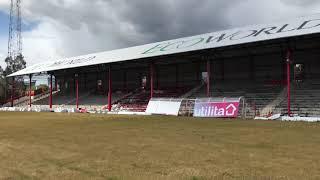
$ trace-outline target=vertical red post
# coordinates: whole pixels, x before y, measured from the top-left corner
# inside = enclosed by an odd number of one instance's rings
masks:
[[[153,98],[154,90],[154,65],[153,61],[150,65],[150,99]]]
[[[52,79],[52,74],[50,74],[50,91],[49,102],[49,106],[51,110],[52,108],[52,98],[53,94],[52,81],[53,77]]]
[[[111,66],[109,66],[108,75],[108,110],[110,113],[112,106],[112,85],[111,70]]]
[[[32,105],[31,95],[32,89],[32,76],[30,73],[29,78],[29,105],[30,109]]]
[[[14,88],[15,79],[16,78],[12,77],[12,82],[11,95],[11,107],[15,106],[14,105],[14,93],[16,92],[14,90],[15,86]]]
[[[211,69],[210,64],[211,66],[210,60],[207,60],[206,67],[207,65],[207,88],[206,89],[207,93],[207,97],[210,97],[211,96],[210,87],[210,83]]]
[[[287,106],[288,116],[291,116],[291,93],[290,89],[291,85],[290,78],[290,65],[291,59],[290,61],[291,56],[291,52],[288,48],[287,53],[286,63],[287,65]]]
[[[75,74],[75,78],[76,90],[76,107],[78,110],[79,106],[79,81],[78,74]]]

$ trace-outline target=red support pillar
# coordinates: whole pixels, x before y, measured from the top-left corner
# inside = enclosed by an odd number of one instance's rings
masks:
[[[49,106],[51,110],[52,108],[52,98],[53,94],[52,81],[52,74],[50,74],[50,91],[49,102]]]
[[[14,105],[14,93],[16,92],[14,90],[15,86],[14,88],[15,79],[16,78],[12,77],[12,82],[11,95],[11,107],[15,106]]]
[[[207,67],[207,88],[206,89],[207,93],[207,97],[210,97],[211,96],[210,87],[211,84],[210,83],[211,69],[210,65],[211,66],[210,60],[207,60],[206,67],[207,65],[206,69]]]
[[[30,73],[29,78],[29,105],[30,109],[32,105],[31,95],[32,89],[32,76]]]
[[[78,74],[75,74],[75,78],[76,90],[76,107],[78,110],[79,106],[79,81]]]
[[[153,98],[154,90],[154,65],[153,61],[150,65],[150,99]]]
[[[291,80],[290,75],[290,71],[291,55],[291,51],[289,50],[287,50],[287,56],[286,60],[287,68],[287,106],[288,116],[291,116],[291,93],[290,89],[291,85],[290,78]]]
[[[111,66],[109,66],[108,75],[108,110],[110,113],[112,106],[112,85],[111,70]]]

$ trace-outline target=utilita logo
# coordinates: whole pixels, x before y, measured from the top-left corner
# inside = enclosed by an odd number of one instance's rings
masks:
[[[238,116],[239,106],[239,102],[211,102],[207,103],[199,102],[195,104],[194,112],[194,116],[197,117],[236,117]]]

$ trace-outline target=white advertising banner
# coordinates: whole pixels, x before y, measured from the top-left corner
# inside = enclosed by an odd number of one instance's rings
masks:
[[[235,99],[233,98],[229,98],[231,99],[224,98],[221,100],[217,100],[209,98],[206,98],[202,99],[196,99],[194,109],[194,117],[207,117],[226,118],[234,118],[238,117],[239,110],[240,98]]]
[[[151,114],[167,115],[171,115],[178,116],[182,100],[180,99],[151,99],[148,104],[146,111],[146,113]]]

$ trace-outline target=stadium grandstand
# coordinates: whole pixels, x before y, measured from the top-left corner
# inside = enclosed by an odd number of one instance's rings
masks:
[[[10,102],[4,106],[24,107],[29,106],[45,106],[51,109],[63,106],[92,110],[144,112],[147,108],[150,99],[181,99],[180,111],[187,109],[192,114],[194,102],[197,98],[240,98],[243,102],[242,110],[247,117],[262,116],[271,116],[275,114],[314,117],[320,117],[320,14],[316,14],[286,21],[267,25],[256,25],[160,42],[128,48],[57,60],[33,65],[7,76],[13,79],[18,76],[29,76],[31,81],[34,74],[47,73],[50,78],[50,87],[48,93],[31,99],[31,95],[19,101],[12,96]]]

